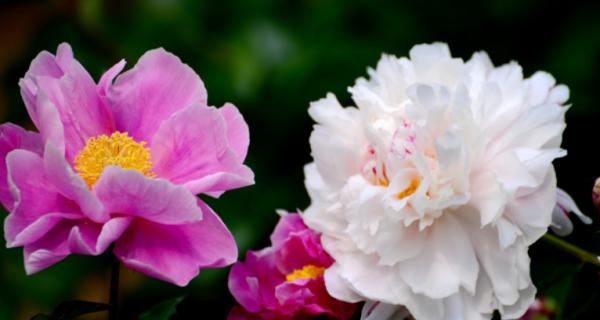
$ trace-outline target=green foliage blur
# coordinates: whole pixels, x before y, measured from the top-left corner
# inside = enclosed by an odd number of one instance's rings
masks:
[[[472,1],[282,0],[199,1],[195,0],[96,0],[10,1],[0,0],[0,122],[9,121],[33,129],[19,94],[17,82],[25,73],[31,60],[42,50],[54,52],[60,42],[70,42],[76,57],[96,79],[107,69],[124,57],[130,68],[146,50],[162,47],[176,54],[203,78],[209,94],[209,104],[217,106],[230,101],[238,107],[250,125],[251,145],[247,162],[256,174],[256,185],[227,193],[219,199],[207,200],[235,234],[242,259],[247,249],[258,249],[268,244],[268,237],[278,218],[275,209],[282,208],[292,211],[305,208],[310,203],[303,185],[303,166],[311,160],[308,139],[313,125],[306,112],[309,103],[333,91],[344,105],[352,104],[346,89],[360,76],[365,76],[367,66],[374,66],[383,52],[403,56],[414,44],[437,41],[448,42],[453,54],[467,59],[475,51],[486,50],[496,65],[515,60],[522,65],[526,76],[537,70],[546,70],[571,88],[571,105],[563,146],[569,151],[569,156],[556,162],[559,186],[572,194],[584,212],[598,220],[590,200],[593,181],[600,173],[599,140],[600,112],[600,3],[594,1],[514,0]],[[50,311],[63,300],[78,299],[106,302],[108,298],[109,260],[107,256],[93,257],[72,256],[57,265],[32,276],[25,276],[21,249],[0,249],[0,319],[28,319],[36,313]],[[227,289],[227,269],[203,271],[187,288],[180,288],[122,269],[122,318],[131,320],[163,300],[186,295],[174,319],[224,319],[234,302]],[[533,276],[541,295],[551,297],[557,304],[557,319],[591,319],[600,313],[599,270],[538,242],[531,249]],[[599,223],[587,227],[575,221],[575,234],[566,239],[595,253],[600,253]],[[105,312],[81,319],[105,319]]]

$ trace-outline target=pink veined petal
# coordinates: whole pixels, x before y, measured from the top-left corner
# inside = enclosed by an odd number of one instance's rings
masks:
[[[24,260],[26,273],[29,275],[36,273],[53,265],[62,260],[70,254],[68,239],[69,233],[75,221],[63,220],[53,227],[50,232],[47,233],[41,238],[35,242],[24,246]]]
[[[32,243],[44,236],[53,228],[64,220],[74,220],[83,218],[80,214],[58,213],[51,212],[43,215],[24,227],[14,238],[15,239],[7,243],[7,247],[11,248],[16,247],[24,246]],[[17,223],[15,215],[11,215],[6,218],[5,226],[9,228]]]
[[[36,273],[60,261],[70,254],[99,255],[103,253],[115,240],[119,238],[129,225],[132,219],[128,217],[117,217],[104,224],[97,224],[86,219],[63,219],[53,225],[45,235],[35,241],[24,246],[25,263],[25,267],[27,274]]]
[[[21,87],[23,98],[34,123],[46,138],[43,128],[44,116],[41,112],[40,95],[45,95],[57,111],[63,128],[66,155],[68,160],[72,161],[76,155],[85,145],[87,138],[102,134],[106,134],[114,131],[114,124],[111,113],[107,105],[100,100],[94,80],[79,62],[74,59],[72,51],[68,44],[64,43],[58,47],[56,56],[52,60],[52,55],[46,52],[39,55],[32,63],[31,67],[21,82]]]
[[[94,186],[93,191],[103,204],[108,212],[137,217],[150,221],[163,224],[183,224],[196,222],[203,219],[203,209],[198,207],[196,197],[183,187],[175,185],[165,180],[149,178],[134,170],[128,170],[115,166],[109,166],[104,171],[99,180]]]
[[[228,284],[228,288],[237,301],[248,311],[253,312],[258,312],[265,309],[269,309],[274,310],[278,308],[279,304],[275,295],[275,287],[285,281],[285,276],[277,270],[274,252],[271,248],[266,248],[257,252],[251,251],[247,252],[245,261],[234,264],[229,275]]]
[[[154,165],[153,170],[159,176],[167,179],[176,184],[184,184],[193,194],[206,193],[210,195],[218,195],[227,190],[250,185],[255,181],[252,171],[242,164],[242,160],[237,155],[229,146],[228,139],[227,123],[218,109],[195,105],[187,108],[177,113],[163,123],[155,135],[151,149]]]
[[[44,236],[59,220],[51,216],[60,216],[64,217],[83,216],[74,202],[65,198],[58,193],[45,175],[43,161],[38,155],[30,151],[20,149],[10,152],[6,159],[8,171],[8,179],[11,192],[15,201],[14,207],[4,224],[4,233],[9,247],[25,244]],[[53,214],[45,218],[42,217]]]
[[[77,175],[61,153],[48,142],[44,152],[44,164],[45,173],[48,179],[55,187],[57,191],[67,198],[71,199],[77,203],[84,214],[93,221],[100,223],[107,221],[109,218],[109,213],[100,201],[88,188],[86,184],[81,177]]]
[[[63,155],[65,152],[65,139],[64,128],[60,118],[59,112],[55,106],[44,92],[39,92],[36,98],[37,102],[37,111],[40,116],[40,121],[36,125],[40,133],[43,143],[46,144],[50,143],[58,149]]]
[[[108,91],[107,95],[112,104],[117,130],[128,133],[138,141],[146,141],[151,145],[151,140],[154,134],[164,120],[168,118],[174,113],[192,104],[206,105],[207,95],[203,82],[191,68],[174,55],[161,48],[146,52],[132,69],[120,75],[116,80],[114,84]]]
[[[111,110],[112,114],[112,104],[109,100],[108,96],[107,96],[110,89],[116,76],[122,71],[126,64],[126,60],[122,59],[103,74],[100,79],[97,86],[97,90],[99,97],[101,103],[105,105],[107,109]]]
[[[248,125],[239,111],[232,103],[227,103],[219,109],[227,124],[227,137],[230,147],[237,155],[242,162],[246,157],[250,140]]]
[[[182,286],[186,286],[193,278],[197,276],[201,268],[223,267],[234,262],[237,257],[237,247],[232,235],[217,215],[206,205],[198,200],[198,204],[203,210],[203,221],[182,225],[164,225],[141,219],[135,219],[129,228],[116,243],[114,254],[128,267],[156,278]]]
[[[302,220],[301,216],[298,214],[289,213],[283,216],[282,216],[271,235],[270,239],[274,247],[278,247],[279,245],[284,243],[289,237],[290,233],[303,231],[309,229]]]
[[[9,211],[13,210],[14,200],[8,187],[6,157],[8,153],[16,149],[22,149],[34,152],[39,155],[42,153],[43,146],[39,134],[35,132],[31,132],[11,123],[0,125],[0,201],[5,208]]]
[[[321,267],[328,267],[333,263],[333,259],[323,250],[318,241],[319,237],[310,230],[305,230],[305,231],[290,235],[288,239],[282,243],[277,249],[276,254],[279,270],[285,274],[291,274],[294,270],[301,269],[307,265],[313,265]]]
[[[106,97],[115,78],[123,69],[126,64],[126,60],[122,59],[103,74],[98,83],[98,92],[101,97]]]
[[[70,231],[68,239],[70,251],[73,253],[88,255],[98,255],[103,253],[112,243],[118,239],[129,226],[132,220],[132,217],[118,217],[110,220],[104,224],[99,224],[83,221],[74,226]]]

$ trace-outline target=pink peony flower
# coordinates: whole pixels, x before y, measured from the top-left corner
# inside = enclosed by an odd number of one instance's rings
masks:
[[[19,84],[27,110],[39,132],[30,132],[9,123],[0,126],[0,201],[10,213],[5,222],[4,229],[8,247],[24,247],[26,273],[31,274],[51,266],[71,254],[100,255],[114,242],[114,253],[127,267],[184,287],[202,268],[226,266],[237,259],[237,248],[231,234],[217,215],[195,195],[200,193],[217,197],[227,190],[253,184],[253,172],[243,164],[249,143],[248,126],[234,105],[228,104],[218,109],[207,105],[207,93],[199,76],[175,56],[162,49],[153,50],[144,54],[133,68],[117,77],[126,64],[122,60],[106,72],[97,84],[74,57],[69,44],[60,44],[56,56],[46,52],[40,53],[32,62],[29,70]]]
[[[228,320],[251,319],[307,319],[319,315],[324,315],[333,319],[349,319],[356,309],[356,305],[339,301],[328,295],[324,284],[323,273],[333,262],[332,258],[323,250],[317,233],[307,228],[298,214],[287,214],[282,217],[271,236],[272,246],[259,251],[249,251],[246,256],[246,261],[234,264],[229,275],[229,289],[241,306],[234,307],[229,315]]]

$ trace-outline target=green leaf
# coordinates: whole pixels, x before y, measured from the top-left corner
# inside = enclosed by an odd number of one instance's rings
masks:
[[[179,303],[184,300],[185,296],[180,296],[175,298],[164,301],[156,305],[139,316],[139,320],[168,320],[176,313],[176,309]]]
[[[73,319],[84,314],[92,313],[101,311],[105,311],[109,309],[109,305],[107,304],[84,301],[76,300],[71,301],[67,301],[63,302],[57,306],[51,314],[38,314],[31,318],[31,320],[64,320]]]

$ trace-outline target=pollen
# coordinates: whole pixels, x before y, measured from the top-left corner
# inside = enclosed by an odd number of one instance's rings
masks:
[[[413,194],[418,188],[420,184],[420,180],[417,178],[413,178],[410,183],[409,186],[402,191],[397,194],[396,193],[396,198],[399,200],[403,199]]]
[[[306,265],[301,269],[297,269],[295,270],[291,273],[286,276],[286,280],[289,282],[292,282],[298,279],[315,279],[324,274],[325,268],[321,267],[318,267],[314,265]]]
[[[99,178],[106,167],[112,165],[118,166],[124,169],[135,170],[149,177],[154,177],[155,175],[151,170],[152,166],[150,150],[145,145],[146,141],[137,142],[126,133],[114,132],[111,136],[103,135],[96,136],[88,139],[84,148],[76,156],[74,162],[74,167],[79,176],[81,176],[90,189],[92,188]]]

